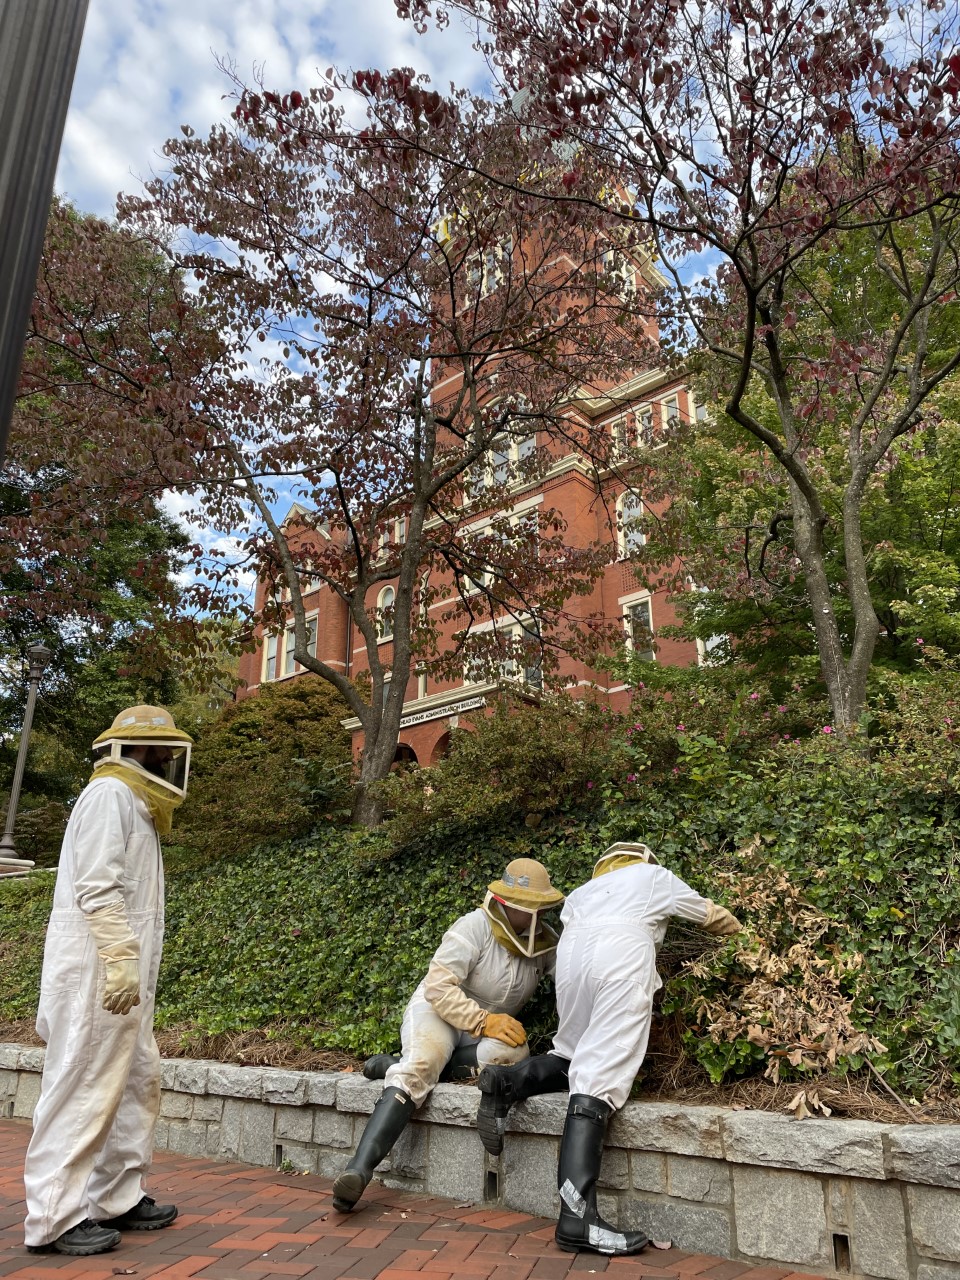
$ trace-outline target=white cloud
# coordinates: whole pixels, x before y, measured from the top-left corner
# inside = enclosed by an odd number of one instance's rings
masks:
[[[314,85],[329,64],[348,67],[411,65],[443,86],[449,81],[478,86],[487,74],[464,25],[454,22],[448,31],[417,37],[412,24],[399,21],[391,0],[171,0],[91,0],[61,153],[56,186],[85,211],[111,215],[118,191],[137,192],[141,179],[164,169],[163,144],[188,122],[200,135],[229,113],[232,85],[217,65],[217,58],[235,66],[240,77],[251,78],[255,67],[262,69],[267,84],[283,90]]]

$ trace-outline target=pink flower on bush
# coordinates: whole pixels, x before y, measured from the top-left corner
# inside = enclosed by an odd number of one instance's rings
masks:
[[[626,776],[626,782],[631,783],[636,782],[637,778],[636,774],[631,773]]]
[[[756,700],[759,698],[759,694],[756,692],[754,692],[749,695],[750,700]]]
[[[680,771],[678,767],[674,766],[676,767],[673,767],[672,772],[674,775],[678,775]]]
[[[822,727],[822,732],[825,734],[832,734],[834,731],[832,726],[828,725]]]
[[[788,710],[786,705],[777,705],[777,712],[784,713]]]
[[[593,789],[595,785],[593,781],[588,781],[586,785],[587,789],[589,790]]]
[[[676,725],[676,730],[679,732],[685,732],[685,726],[682,722]]]
[[[925,643],[924,639],[919,637],[915,640],[917,645],[923,647]]]

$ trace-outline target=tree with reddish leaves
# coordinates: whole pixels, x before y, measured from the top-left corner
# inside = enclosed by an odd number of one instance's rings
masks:
[[[121,542],[140,549],[123,573],[134,576],[141,605],[154,601],[141,621],[172,627],[178,620],[191,627],[173,579],[175,536],[139,537],[143,526],[160,523],[155,504],[165,489],[193,478],[204,431],[194,408],[203,372],[217,344],[186,291],[179,271],[142,239],[56,199],[51,209],[22,367],[8,454],[0,479],[0,580],[6,585],[0,603],[0,629],[12,636],[82,627],[90,635],[109,630],[116,619],[123,576],[106,572]],[[150,662],[150,645],[139,658]]]
[[[593,584],[610,555],[606,545],[572,546],[562,517],[545,502],[518,518],[517,501],[563,455],[595,456],[595,440],[576,406],[654,359],[649,319],[628,313],[601,260],[607,225],[547,198],[563,175],[531,167],[513,114],[461,91],[442,96],[408,72],[361,73],[348,83],[331,71],[325,84],[308,94],[242,90],[232,120],[199,139],[189,130],[166,146],[173,171],[121,205],[125,222],[162,245],[186,228],[175,264],[194,275],[200,304],[225,345],[217,376],[204,389],[201,406],[209,434],[197,495],[210,524],[244,531],[238,552],[274,585],[257,619],[276,633],[291,624],[296,662],[334,684],[363,727],[364,747],[353,818],[375,824],[381,811],[375,785],[392,766],[409,679],[418,669],[458,678],[499,673],[507,663],[555,678],[558,653],[598,644],[603,629],[571,606]],[[303,597],[319,583],[340,601],[369,675],[361,681],[313,644]],[[208,577],[211,591],[230,579],[237,562],[228,560]],[[281,527],[279,501],[298,503],[295,523]],[[366,119],[354,129],[346,113],[359,105]],[[476,180],[481,165],[501,181]],[[453,623],[453,646],[437,643]]]
[[[457,9],[486,24],[487,49],[519,100],[531,149],[546,163],[551,154],[566,167],[564,200],[612,212],[580,174],[593,157],[615,167],[633,196],[631,213],[650,233],[670,284],[663,319],[678,352],[710,356],[725,411],[785,478],[788,500],[783,510],[769,512],[772,535],[796,559],[809,601],[821,667],[837,728],[855,727],[864,705],[866,681],[880,629],[862,520],[864,496],[886,466],[894,442],[931,424],[937,390],[960,366],[960,342],[953,314],[960,281],[960,51],[957,7],[939,0],[916,0],[894,11],[876,0],[695,0],[652,6],[623,0],[398,0],[399,12],[421,24]],[[857,315],[858,295],[823,298],[816,269],[828,255],[862,257],[864,296],[887,290],[889,310]],[[824,454],[840,434],[843,466],[825,478]],[[844,564],[837,587],[825,562],[835,547]],[[850,627],[846,635],[838,621],[835,592],[843,591]],[[797,318],[813,311],[817,321],[799,341]],[[770,419],[751,410],[754,392],[774,409]]]

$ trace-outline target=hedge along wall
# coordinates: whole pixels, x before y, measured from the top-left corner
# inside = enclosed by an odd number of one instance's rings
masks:
[[[891,1125],[836,1119],[795,1119],[782,1115],[671,1103],[629,1102],[610,1124],[600,1181],[600,1209],[617,1226],[635,1228],[694,1252],[829,1274],[902,1280],[958,1280],[960,1276],[960,1131],[953,1126]],[[168,1060],[163,1063],[163,1090],[156,1146],[190,1155],[233,1159],[264,1166],[285,1164],[332,1179],[344,1166],[383,1087],[355,1075],[230,1066],[202,1061]],[[475,1129],[478,1092],[470,1086],[439,1085],[377,1173],[388,1186],[468,1201],[494,1203],[552,1218],[558,1213],[555,1172],[567,1096],[539,1097],[514,1108],[503,1154],[498,1161],[485,1155]],[[38,1097],[43,1051],[0,1044],[0,1114],[28,1120]]]

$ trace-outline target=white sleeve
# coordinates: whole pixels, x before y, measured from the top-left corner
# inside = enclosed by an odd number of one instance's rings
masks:
[[[672,872],[666,871],[668,877],[672,903],[669,915],[701,924],[705,924],[711,904],[710,900],[703,897]]]
[[[461,986],[475,966],[482,950],[483,936],[469,917],[462,917],[445,933],[428,969],[424,984],[424,996],[438,1015],[451,1025],[472,1035],[480,1036],[488,1012],[461,990]]]
[[[103,784],[92,788],[79,800],[74,817],[73,841],[75,865],[74,896],[76,905],[87,914],[123,903],[123,879],[126,845],[133,826],[134,816],[132,795],[123,783],[104,780]]]

